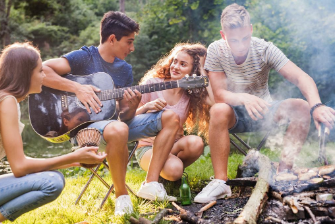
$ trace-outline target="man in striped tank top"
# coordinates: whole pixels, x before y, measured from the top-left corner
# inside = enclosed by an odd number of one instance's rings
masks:
[[[295,157],[299,152],[309,132],[311,115],[313,117],[316,127],[319,128],[321,122],[331,129],[334,125],[335,113],[333,109],[322,104],[319,95],[316,85],[312,78],[293,63],[273,44],[252,36],[253,27],[250,22],[250,16],[245,8],[233,3],[224,9],[221,16],[221,39],[209,45],[205,65],[213,90],[216,103],[211,109],[210,114],[211,118],[209,128],[209,141],[214,172],[214,179],[195,197],[194,202],[204,203],[231,195],[230,187],[225,184],[227,178],[227,169],[230,146],[229,133],[252,132],[268,128],[274,123],[289,123],[285,134],[281,160],[278,169],[278,173],[292,168]],[[281,101],[272,101],[268,87],[268,81],[269,73],[272,68],[300,89],[307,101],[300,99],[288,99]]]

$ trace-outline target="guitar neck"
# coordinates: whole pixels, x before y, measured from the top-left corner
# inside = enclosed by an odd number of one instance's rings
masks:
[[[100,100],[104,100],[119,99],[123,98],[124,90],[130,88],[132,91],[137,90],[142,94],[147,93],[165,90],[168,89],[178,88],[180,86],[179,85],[178,81],[169,81],[167,82],[163,82],[151,84],[142,85],[130,86],[132,87],[119,88],[112,90],[101,90],[103,91],[97,93],[97,97],[98,96]]]

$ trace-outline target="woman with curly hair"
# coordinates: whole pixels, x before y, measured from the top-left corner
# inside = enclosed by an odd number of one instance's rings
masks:
[[[196,161],[203,152],[204,144],[201,135],[206,139],[208,135],[209,113],[209,108],[214,102],[210,86],[206,88],[195,89],[187,91],[181,88],[170,89],[141,95],[142,99],[137,110],[136,115],[140,114],[164,110],[171,110],[179,115],[180,123],[180,127],[175,139],[175,142],[160,174],[163,178],[171,181],[175,181],[181,178],[184,168]],[[186,75],[191,75],[196,74],[197,76],[206,75],[203,67],[207,49],[201,44],[179,43],[168,54],[157,62],[145,75],[139,84],[150,84],[181,79]],[[140,139],[138,150],[136,150],[136,157],[142,169],[148,170],[153,152],[153,144],[154,138]],[[198,135],[184,135],[184,123],[188,134],[197,131]],[[139,196],[146,196],[141,194],[142,187],[139,192]]]

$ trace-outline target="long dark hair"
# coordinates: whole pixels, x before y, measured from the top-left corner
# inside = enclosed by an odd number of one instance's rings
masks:
[[[206,56],[207,50],[205,46],[199,43],[192,44],[190,43],[179,43],[167,54],[156,63],[143,77],[140,82],[141,84],[145,83],[148,79],[157,77],[160,78],[167,79],[171,78],[170,67],[176,54],[180,52],[185,52],[193,58],[193,67],[190,75],[193,74],[200,76],[200,57]],[[209,112],[210,106],[206,104],[206,100],[208,96],[208,91],[204,88],[194,90],[190,91],[187,91],[187,93],[190,97],[190,104],[187,121],[186,122],[186,130],[190,133],[195,132],[197,127],[197,135],[202,135],[207,141],[208,137],[209,117]]]
[[[31,43],[25,42],[27,43],[15,43],[4,48],[1,54],[0,59],[0,99],[6,95],[10,94],[18,98],[23,98],[28,94],[30,86],[32,74],[37,65],[38,60],[40,57],[40,53],[38,49],[34,47]]]

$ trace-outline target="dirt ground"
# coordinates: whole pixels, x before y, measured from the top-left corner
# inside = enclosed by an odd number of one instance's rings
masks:
[[[211,223],[220,224],[233,222],[238,216],[247,202],[251,194],[252,188],[246,188],[244,192],[241,196],[238,196],[238,189],[233,189],[233,194],[231,198],[227,199],[223,199],[217,200],[217,203],[212,207],[203,213],[202,218],[209,221]],[[193,203],[192,205],[186,206],[180,206],[185,209],[194,213],[200,210],[205,204],[201,204]],[[186,224],[189,222],[184,222],[180,219],[178,215],[167,217],[167,219],[171,220],[173,224]]]

